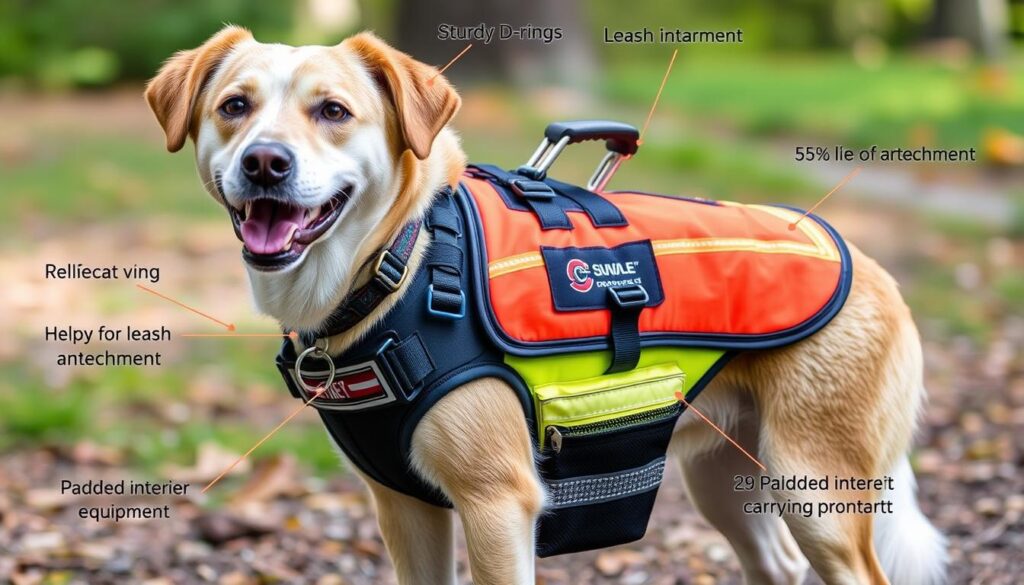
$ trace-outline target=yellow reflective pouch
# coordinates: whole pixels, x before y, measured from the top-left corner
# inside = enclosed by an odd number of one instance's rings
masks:
[[[721,350],[658,347],[643,349],[638,368],[627,372],[604,374],[610,356],[610,352],[588,352],[528,358],[505,355],[505,363],[517,370],[527,383],[534,401],[539,447],[544,448],[548,426],[578,427],[600,423],[665,408],[677,402],[676,392],[681,392],[689,398],[694,387],[724,356]]]
[[[542,430],[551,425],[570,427],[602,422],[672,405],[678,401],[674,393],[683,391],[685,374],[675,364],[664,363],[629,371],[568,382],[543,384],[534,388],[538,425]]]

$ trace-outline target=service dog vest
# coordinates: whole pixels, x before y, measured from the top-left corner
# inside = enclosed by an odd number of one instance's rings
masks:
[[[822,328],[842,307],[852,278],[846,245],[822,219],[787,208],[672,197],[634,192],[595,192],[549,179],[537,180],[486,165],[470,166],[459,187],[439,194],[423,221],[432,242],[416,274],[404,275],[404,267],[383,278],[390,287],[410,279],[401,301],[356,344],[329,364],[313,356],[296,369],[296,348],[286,340],[277,363],[293,395],[309,400],[313,388],[332,377],[329,387],[313,401],[334,440],[363,473],[388,487],[438,506],[451,504],[413,471],[408,458],[413,430],[424,414],[446,393],[475,379],[498,378],[516,390],[539,455],[539,472],[549,498],[536,532],[539,557],[630,542],[643,536],[664,469],[666,450],[678,416],[700,391],[736,351],[776,347],[798,341]],[[395,255],[384,250],[376,266],[396,265]]]

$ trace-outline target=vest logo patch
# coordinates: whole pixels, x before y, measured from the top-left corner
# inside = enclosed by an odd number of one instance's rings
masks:
[[[569,259],[566,268],[567,274],[570,280],[570,287],[577,292],[584,293],[588,292],[593,286],[594,280],[590,275],[590,267],[586,262],[577,258]]]
[[[609,289],[613,288],[642,286],[651,298],[646,306],[655,306],[665,300],[652,247],[649,240],[623,244],[615,247],[560,248],[548,247],[541,248],[556,309],[562,311],[601,309],[609,307]]]

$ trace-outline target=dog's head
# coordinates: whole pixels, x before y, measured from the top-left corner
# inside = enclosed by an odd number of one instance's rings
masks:
[[[246,29],[229,26],[196,49],[180,52],[169,60],[147,87],[146,97],[166,134],[168,151],[178,151],[190,136],[195,143],[197,167],[207,190],[228,209],[236,233],[244,244],[243,252],[259,307],[291,327],[312,327],[325,318],[349,282],[360,251],[383,232],[394,231],[425,204],[424,196],[451,178],[451,165],[462,161],[455,138],[438,139],[460,104],[457,94],[437,70],[415,60],[365,32],[334,46],[292,46],[258,43]],[[431,154],[441,142],[446,152]]]

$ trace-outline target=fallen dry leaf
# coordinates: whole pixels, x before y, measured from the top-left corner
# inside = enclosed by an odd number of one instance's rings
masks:
[[[646,556],[642,553],[628,549],[608,549],[600,552],[595,561],[595,567],[604,575],[610,577],[616,576],[620,574],[629,566],[643,564],[646,560]]]
[[[185,467],[173,465],[167,465],[162,468],[162,473],[165,477],[178,481],[194,483],[206,483],[213,480],[222,472],[237,461],[239,454],[226,450],[216,443],[212,442],[204,442],[198,446],[195,466]],[[249,473],[251,469],[251,465],[248,459],[239,462],[227,475],[232,476]]]
[[[281,496],[297,497],[305,494],[306,490],[299,480],[302,475],[293,456],[285,454],[262,459],[256,464],[255,469],[242,487],[235,491],[231,498],[231,502],[236,505],[243,505],[253,502],[266,502]]]

